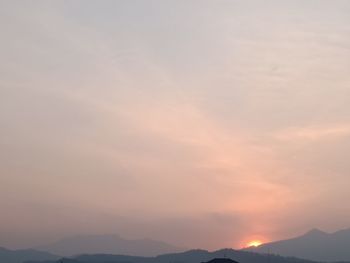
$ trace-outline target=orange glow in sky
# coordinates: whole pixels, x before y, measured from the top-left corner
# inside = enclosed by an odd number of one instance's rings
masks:
[[[262,241],[258,240],[253,240],[249,242],[248,242],[246,246],[249,247],[257,247],[263,244]]]

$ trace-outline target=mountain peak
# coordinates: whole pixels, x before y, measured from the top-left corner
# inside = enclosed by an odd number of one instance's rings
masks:
[[[293,238],[269,243],[264,246],[248,249],[251,251],[265,253],[271,250],[274,254],[278,254],[284,256],[294,257],[321,262],[349,262],[350,258],[350,252],[348,244],[350,244],[350,230],[343,230],[333,233],[328,233],[315,228],[300,236]]]
[[[327,235],[327,233],[317,228],[314,228],[312,229],[303,235],[304,236],[316,236]]]

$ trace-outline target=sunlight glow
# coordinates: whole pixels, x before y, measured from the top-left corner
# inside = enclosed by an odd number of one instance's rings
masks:
[[[252,240],[254,241],[250,241],[247,245],[247,247],[257,247],[263,244],[262,243],[260,240]]]

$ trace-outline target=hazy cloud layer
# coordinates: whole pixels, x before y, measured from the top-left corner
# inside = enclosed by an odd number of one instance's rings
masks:
[[[0,246],[18,247],[33,246],[68,235],[115,232],[128,237],[147,237],[167,241],[181,246],[206,248],[239,247],[252,238],[270,240],[298,234],[314,226],[332,230],[350,226],[346,220],[350,215],[347,204],[350,166],[348,161],[350,141],[350,2],[344,0],[276,1],[228,1],[145,1],[1,1],[0,6],[0,128],[0,207],[1,211]]]

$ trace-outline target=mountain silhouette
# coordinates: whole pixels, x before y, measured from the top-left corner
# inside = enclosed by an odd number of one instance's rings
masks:
[[[72,258],[70,261],[64,259],[60,261],[48,261],[44,263],[198,263],[211,261],[216,259],[225,257],[225,262],[220,261],[220,263],[232,263],[237,261],[241,263],[315,263],[311,261],[300,259],[283,257],[275,255],[267,255],[244,251],[229,249],[217,250],[219,251],[210,252],[203,250],[191,250],[186,252],[180,253],[167,254],[154,257],[140,257],[120,255],[83,255]],[[29,262],[32,263],[40,263],[38,262]]]
[[[264,244],[258,247],[251,247],[244,250],[246,250],[261,253],[271,253],[286,256],[290,256],[312,260],[317,261],[350,261],[350,229],[341,230],[333,233],[327,233],[317,229],[312,229],[312,230],[299,237]]]
[[[166,253],[171,253],[185,250],[178,247],[159,241],[148,239],[130,240],[124,239],[117,235],[87,235],[85,236],[78,236],[64,239],[46,246],[40,247],[41,250],[50,252],[58,255],[70,257],[71,256],[85,254],[123,254],[135,256],[154,256]]]
[[[11,250],[4,248],[0,248],[0,262],[3,263],[22,263],[25,261],[31,260],[36,261],[51,260],[57,260],[59,257],[46,252],[39,251],[31,249],[21,250]]]

